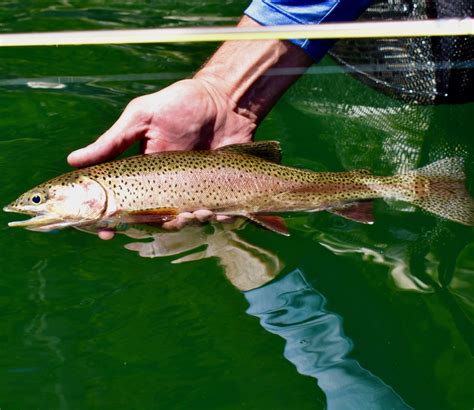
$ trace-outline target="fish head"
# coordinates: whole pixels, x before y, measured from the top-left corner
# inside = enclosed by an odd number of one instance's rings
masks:
[[[70,173],[44,183],[26,192],[10,204],[4,207],[3,211],[32,215],[30,219],[21,221],[11,222],[7,225],[14,227],[23,227],[30,230],[39,231],[49,231],[66,227],[84,225],[98,221],[105,212],[107,204],[107,193],[100,183],[90,177],[74,173]]]

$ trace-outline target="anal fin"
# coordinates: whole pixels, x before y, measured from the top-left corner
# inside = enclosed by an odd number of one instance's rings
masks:
[[[349,204],[342,207],[338,207],[329,209],[327,211],[332,213],[353,221],[366,224],[370,224],[374,223],[373,212],[373,201],[362,201]]]

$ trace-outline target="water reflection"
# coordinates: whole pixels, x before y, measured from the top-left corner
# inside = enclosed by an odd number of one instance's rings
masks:
[[[148,242],[136,242],[125,245],[127,249],[138,252],[140,256],[150,258],[181,255],[186,252],[193,251],[172,261],[172,263],[180,263],[216,257],[223,268],[226,276],[239,290],[245,291],[261,286],[276,277],[282,270],[284,266],[278,256],[260,247],[255,246],[240,238],[235,231],[243,225],[244,221],[240,220],[230,225],[213,224],[209,226],[190,226],[176,232],[154,232],[150,226],[147,231],[137,226],[125,229],[121,232],[132,238],[139,239],[153,239]]]
[[[333,224],[332,218],[320,218],[317,227],[306,225],[306,230],[303,234],[309,236],[336,255],[349,257],[357,255],[367,264],[377,264],[385,266],[392,286],[399,290],[431,294],[441,301],[444,308],[448,310],[450,318],[449,324],[463,340],[472,355],[474,351],[474,279],[474,248],[472,229],[445,224],[441,224],[421,234],[415,227],[405,226],[396,228],[395,239],[386,235],[383,239],[379,238],[377,232],[357,232],[353,225],[343,223]],[[430,305],[431,314],[434,319],[439,315],[438,306]]]
[[[250,243],[239,236],[238,231],[244,221],[239,221],[232,225],[191,226],[176,232],[164,232],[138,226],[122,229],[122,233],[133,239],[152,239],[145,242],[135,242],[125,245],[127,249],[137,252],[140,256],[150,258],[176,256],[190,252],[173,260],[172,263],[180,263],[216,257],[223,268],[226,278],[241,291],[249,303],[247,313],[258,318],[264,329],[285,339],[284,357],[295,365],[300,374],[314,377],[326,395],[328,409],[406,409],[410,408],[393,389],[376,376],[364,368],[355,360],[348,357],[353,347],[351,340],[344,333],[341,317],[325,309],[326,299],[307,282],[303,272],[297,269],[274,280],[283,269],[284,265],[278,256],[270,251]]]
[[[43,272],[48,266],[47,260],[41,260],[32,269],[36,274],[36,278],[31,281],[30,286],[30,299],[36,303],[39,311],[33,318],[24,330],[25,340],[25,345],[37,348],[44,348],[51,360],[57,365],[62,365],[66,360],[65,355],[62,349],[62,342],[61,338],[51,333],[51,329],[49,313],[47,313],[45,307],[48,303],[45,293],[46,289],[46,281]],[[65,409],[69,408],[66,397],[64,382],[60,377],[55,383],[54,388],[59,404],[59,409]],[[29,368],[15,368],[11,371],[25,373],[42,371],[39,367],[31,367]]]
[[[341,317],[325,309],[326,299],[307,282],[302,271],[296,270],[267,286],[245,293],[250,305],[248,313],[259,318],[262,325],[265,329],[284,338],[286,342],[284,356],[295,365],[299,373],[316,378],[319,385],[326,395],[328,409],[405,409],[410,408],[393,389],[348,356],[352,349],[352,343],[343,330]]]

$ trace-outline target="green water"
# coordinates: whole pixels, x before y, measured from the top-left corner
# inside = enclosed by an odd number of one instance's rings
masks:
[[[360,225],[327,213],[287,217],[292,237],[286,238],[252,225],[232,233],[209,229],[195,235],[197,251],[208,250],[191,262],[172,264],[179,256],[143,258],[123,245],[151,240],[136,240],[122,235],[107,243],[76,229],[47,234],[7,228],[11,215],[0,213],[0,409],[325,409],[328,395],[311,374],[323,374],[324,367],[310,350],[339,358],[331,364],[355,363],[407,404],[418,409],[472,409],[474,405],[474,237],[472,229],[429,216],[402,204],[376,203],[376,222],[373,226]],[[114,46],[0,49],[0,144],[1,191],[2,206],[35,184],[69,170],[64,157],[72,150],[86,144],[110,126],[131,98],[158,90],[196,70],[216,46],[212,44],[186,45]],[[345,73],[306,74],[273,110],[258,131],[257,139],[278,139],[282,144],[286,164],[329,170],[366,168],[380,174],[416,167],[450,155],[465,156],[470,190],[474,183],[472,129],[474,104],[428,107],[403,105],[365,86]],[[207,0],[198,2],[151,1],[147,3],[86,1],[76,2],[0,2],[0,32],[109,28],[232,24],[248,2]],[[279,281],[263,288],[287,283],[298,268],[313,289],[273,309],[273,327],[259,321],[243,294],[234,286],[252,266],[269,268],[269,276],[280,270]],[[332,318],[332,337],[309,331],[297,340],[284,333],[307,328],[288,316]],[[254,303],[277,303],[261,289],[253,291]],[[64,84],[61,88],[32,88],[31,81]],[[279,300],[299,290],[285,287]],[[325,307],[311,304],[325,296]],[[341,384],[339,398],[349,390]],[[335,65],[329,58],[322,65]]]

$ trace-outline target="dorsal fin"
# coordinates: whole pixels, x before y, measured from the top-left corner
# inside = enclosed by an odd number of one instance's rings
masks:
[[[224,151],[240,153],[251,155],[273,162],[277,163],[281,163],[281,148],[279,142],[275,141],[259,141],[255,142],[240,144],[233,144],[224,146],[218,149],[218,151]]]
[[[358,169],[349,171],[347,172],[355,175],[358,176],[371,176],[373,175],[371,171],[367,169]]]

